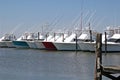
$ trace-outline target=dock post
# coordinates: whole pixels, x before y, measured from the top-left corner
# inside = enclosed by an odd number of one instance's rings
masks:
[[[76,45],[76,52],[78,50],[77,41],[77,33],[75,37]]]
[[[38,31],[38,41],[40,38],[40,33]]]
[[[92,30],[90,30],[90,42],[92,42]]]
[[[95,50],[96,56],[96,60],[95,71],[94,80],[102,80],[102,65],[101,67],[102,61],[102,34],[100,33],[98,33],[96,37],[96,52]]]
[[[63,36],[62,42],[64,42],[64,33],[62,33],[62,37]]]
[[[105,31],[105,55],[107,52],[107,33]]]

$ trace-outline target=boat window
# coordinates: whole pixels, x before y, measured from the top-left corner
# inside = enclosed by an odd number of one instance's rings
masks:
[[[116,42],[118,40],[114,39],[109,39],[106,41],[111,42]]]
[[[86,39],[77,39],[77,41],[82,42],[94,42],[94,40]]]
[[[120,43],[120,39],[116,39],[118,40],[115,42]]]

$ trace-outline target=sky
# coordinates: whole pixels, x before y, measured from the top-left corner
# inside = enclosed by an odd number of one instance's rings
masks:
[[[60,30],[64,30],[69,29],[69,30],[82,27],[81,26],[81,22],[82,22],[82,26],[83,28],[88,26],[90,22],[90,26],[94,29],[98,31],[102,31],[106,29],[107,26],[120,26],[120,0],[0,0],[0,36],[2,36],[7,33],[21,34],[25,32],[41,32],[43,28],[43,31],[49,30],[52,31],[52,30],[55,31],[56,29]]]

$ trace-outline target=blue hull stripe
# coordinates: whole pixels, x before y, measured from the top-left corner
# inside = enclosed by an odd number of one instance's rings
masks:
[[[29,47],[30,46],[26,43],[28,42],[22,41],[13,41],[13,43],[16,47],[17,46],[23,47],[21,46],[25,47]]]

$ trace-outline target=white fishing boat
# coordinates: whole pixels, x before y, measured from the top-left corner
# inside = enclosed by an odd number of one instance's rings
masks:
[[[31,41],[27,41],[28,44],[30,48],[39,49],[43,49],[44,47],[41,41],[43,41],[45,39],[43,35],[39,33],[36,35],[34,35],[33,39]]]
[[[39,39],[34,41],[36,42],[35,43],[37,47],[37,49],[45,49],[45,47],[43,43],[41,42],[45,41],[49,41],[52,37],[52,35],[48,35],[48,33],[44,34],[46,35],[43,34],[39,35]]]
[[[78,43],[81,49],[81,51],[95,51],[95,45],[96,41],[83,41],[85,42],[80,42]]]
[[[13,40],[17,40],[16,39],[15,35],[11,34],[5,34],[5,36],[3,36],[0,40],[0,47],[5,47],[14,48],[14,46],[12,42]]]
[[[0,47],[7,47],[7,45],[4,40],[5,40],[5,36],[3,36],[0,40]]]
[[[76,44],[75,37],[76,39],[76,34],[74,33],[73,32],[70,36],[66,37],[68,35],[63,35],[65,36],[61,37],[61,40],[57,39],[59,40],[55,42],[52,42],[56,48],[58,50],[71,51],[76,50],[80,50],[80,46],[79,48],[78,44]]]
[[[52,43],[58,40],[56,39],[59,39],[60,35],[59,33],[52,33],[48,35],[50,36],[49,37],[45,39],[42,43],[44,45],[45,49],[50,50],[56,50],[56,48],[54,44]]]
[[[14,41],[12,41],[15,47],[18,48],[29,48],[29,46],[26,41],[27,41],[27,37],[29,36],[29,33],[26,33],[21,36],[21,37]]]
[[[106,48],[108,48],[106,50],[109,52],[116,52],[120,51],[120,34],[116,33],[118,34],[115,34],[110,38],[107,40],[107,44]],[[105,51],[105,43],[104,41],[102,44],[102,51]]]
[[[106,42],[107,44],[105,44],[105,35],[104,34],[102,35],[102,50],[104,52],[104,51],[108,51],[108,52],[116,52],[117,51],[117,52],[120,51],[120,33],[115,33],[114,35],[113,32],[112,33],[110,32],[109,36],[108,34],[106,35],[107,42]],[[82,42],[82,43],[81,42],[79,46],[80,46],[81,50],[83,50],[83,51],[95,51],[96,48],[95,49],[96,41],[93,42]],[[113,35],[112,38],[111,35]],[[111,31],[111,30],[110,30]],[[113,30],[112,31],[113,31]],[[105,46],[106,45],[106,46]]]
[[[108,40],[106,46],[106,51],[111,52],[116,52],[120,51],[120,34],[115,34],[110,38]],[[89,41],[88,43],[84,43],[83,45],[87,45],[88,48],[89,46],[89,50],[87,51],[95,51],[96,48],[95,47],[96,42],[92,42],[90,43]],[[102,42],[102,51],[105,52],[105,42]]]
[[[90,36],[87,36],[87,33],[86,35],[86,39],[89,39],[89,40],[80,42],[78,43],[82,51],[95,51],[95,45],[96,41],[94,40],[90,41],[90,40]],[[102,35],[102,41],[106,40],[105,39],[105,35]],[[85,37],[85,34],[82,36]],[[108,39],[108,36],[107,37]],[[82,37],[81,36],[81,38],[82,38]]]
[[[81,50],[81,49],[79,45],[80,42],[90,41],[91,36],[90,35],[90,29],[91,28],[87,27],[85,29],[81,31],[81,30],[78,31],[79,33],[80,34],[76,33],[71,34],[71,36],[70,36],[66,38],[65,38],[64,42],[56,42],[58,41],[54,42],[53,43],[57,49],[58,50]]]
[[[37,40],[35,41],[34,41],[36,45],[36,48],[39,49],[45,49],[45,47],[42,42],[44,40]]]
[[[29,48],[35,48],[33,49],[37,48],[36,43],[35,45],[35,40],[37,40],[37,35],[34,34],[36,33],[29,33],[29,34],[26,41],[29,46]]]

